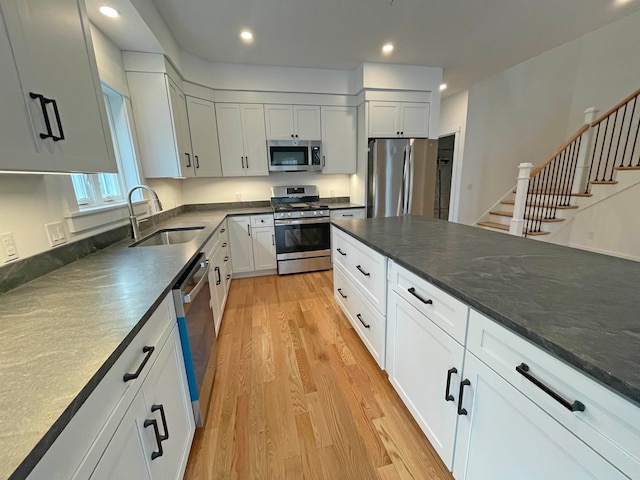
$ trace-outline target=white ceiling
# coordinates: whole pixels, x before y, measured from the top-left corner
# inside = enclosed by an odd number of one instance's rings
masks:
[[[640,0],[214,0],[153,0],[176,40],[182,49],[209,61],[218,62],[352,70],[365,61],[444,67],[444,78],[452,92],[466,88],[477,81],[639,10]],[[244,27],[253,31],[256,40],[249,46],[240,40],[239,33]],[[395,44],[395,51],[389,56],[382,55],[381,48],[386,41]]]

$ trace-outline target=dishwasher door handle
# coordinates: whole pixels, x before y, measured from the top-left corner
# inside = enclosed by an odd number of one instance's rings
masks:
[[[182,295],[182,299],[183,303],[191,303],[195,298],[201,289],[203,285],[207,282],[209,270],[210,270],[210,266],[209,261],[206,261],[206,265],[203,269],[203,274],[201,278],[190,292],[186,293]]]

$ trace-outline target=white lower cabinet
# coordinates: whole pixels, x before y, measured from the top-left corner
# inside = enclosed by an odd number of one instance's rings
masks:
[[[463,388],[462,408],[466,413],[459,416],[453,473],[456,480],[485,480],[508,479],[529,480],[551,479],[574,480],[621,480],[627,478],[588,446],[558,423],[543,410],[473,355],[469,352],[466,357],[464,376],[470,383]]]
[[[360,208],[340,209],[331,210],[330,215],[332,220],[341,220],[358,219],[362,219],[366,218],[366,212],[364,207]]]
[[[277,268],[275,248],[275,234],[272,214],[266,215],[238,216],[228,218],[229,234],[233,263],[233,274],[250,274],[254,272],[271,272]]]
[[[386,368],[390,381],[447,467],[451,469],[452,465],[457,419],[457,408],[465,348],[390,288],[388,300]]]
[[[269,227],[258,227],[252,229],[252,240],[254,263],[254,270],[267,270],[277,268],[275,248],[275,237],[274,226]]]

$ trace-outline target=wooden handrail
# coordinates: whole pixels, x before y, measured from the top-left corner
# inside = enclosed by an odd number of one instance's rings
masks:
[[[632,100],[640,95],[640,88],[621,101],[600,117],[590,124],[593,127],[599,124],[623,106]]]
[[[533,178],[537,175],[560,154],[574,142],[578,138],[586,131],[590,128],[589,124],[585,124],[568,140],[540,165],[535,168],[531,171],[530,178]]]

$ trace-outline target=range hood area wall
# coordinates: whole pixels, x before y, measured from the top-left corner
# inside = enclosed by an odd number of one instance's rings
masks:
[[[234,177],[210,179],[188,179],[183,181],[183,204],[216,203],[223,202],[252,201],[269,200],[271,196],[270,186],[298,184],[303,185],[310,184],[319,186],[319,194],[321,198],[330,197],[350,197],[350,177],[346,174],[325,175],[314,172],[291,172],[289,173],[271,173],[267,176],[257,177]]]

